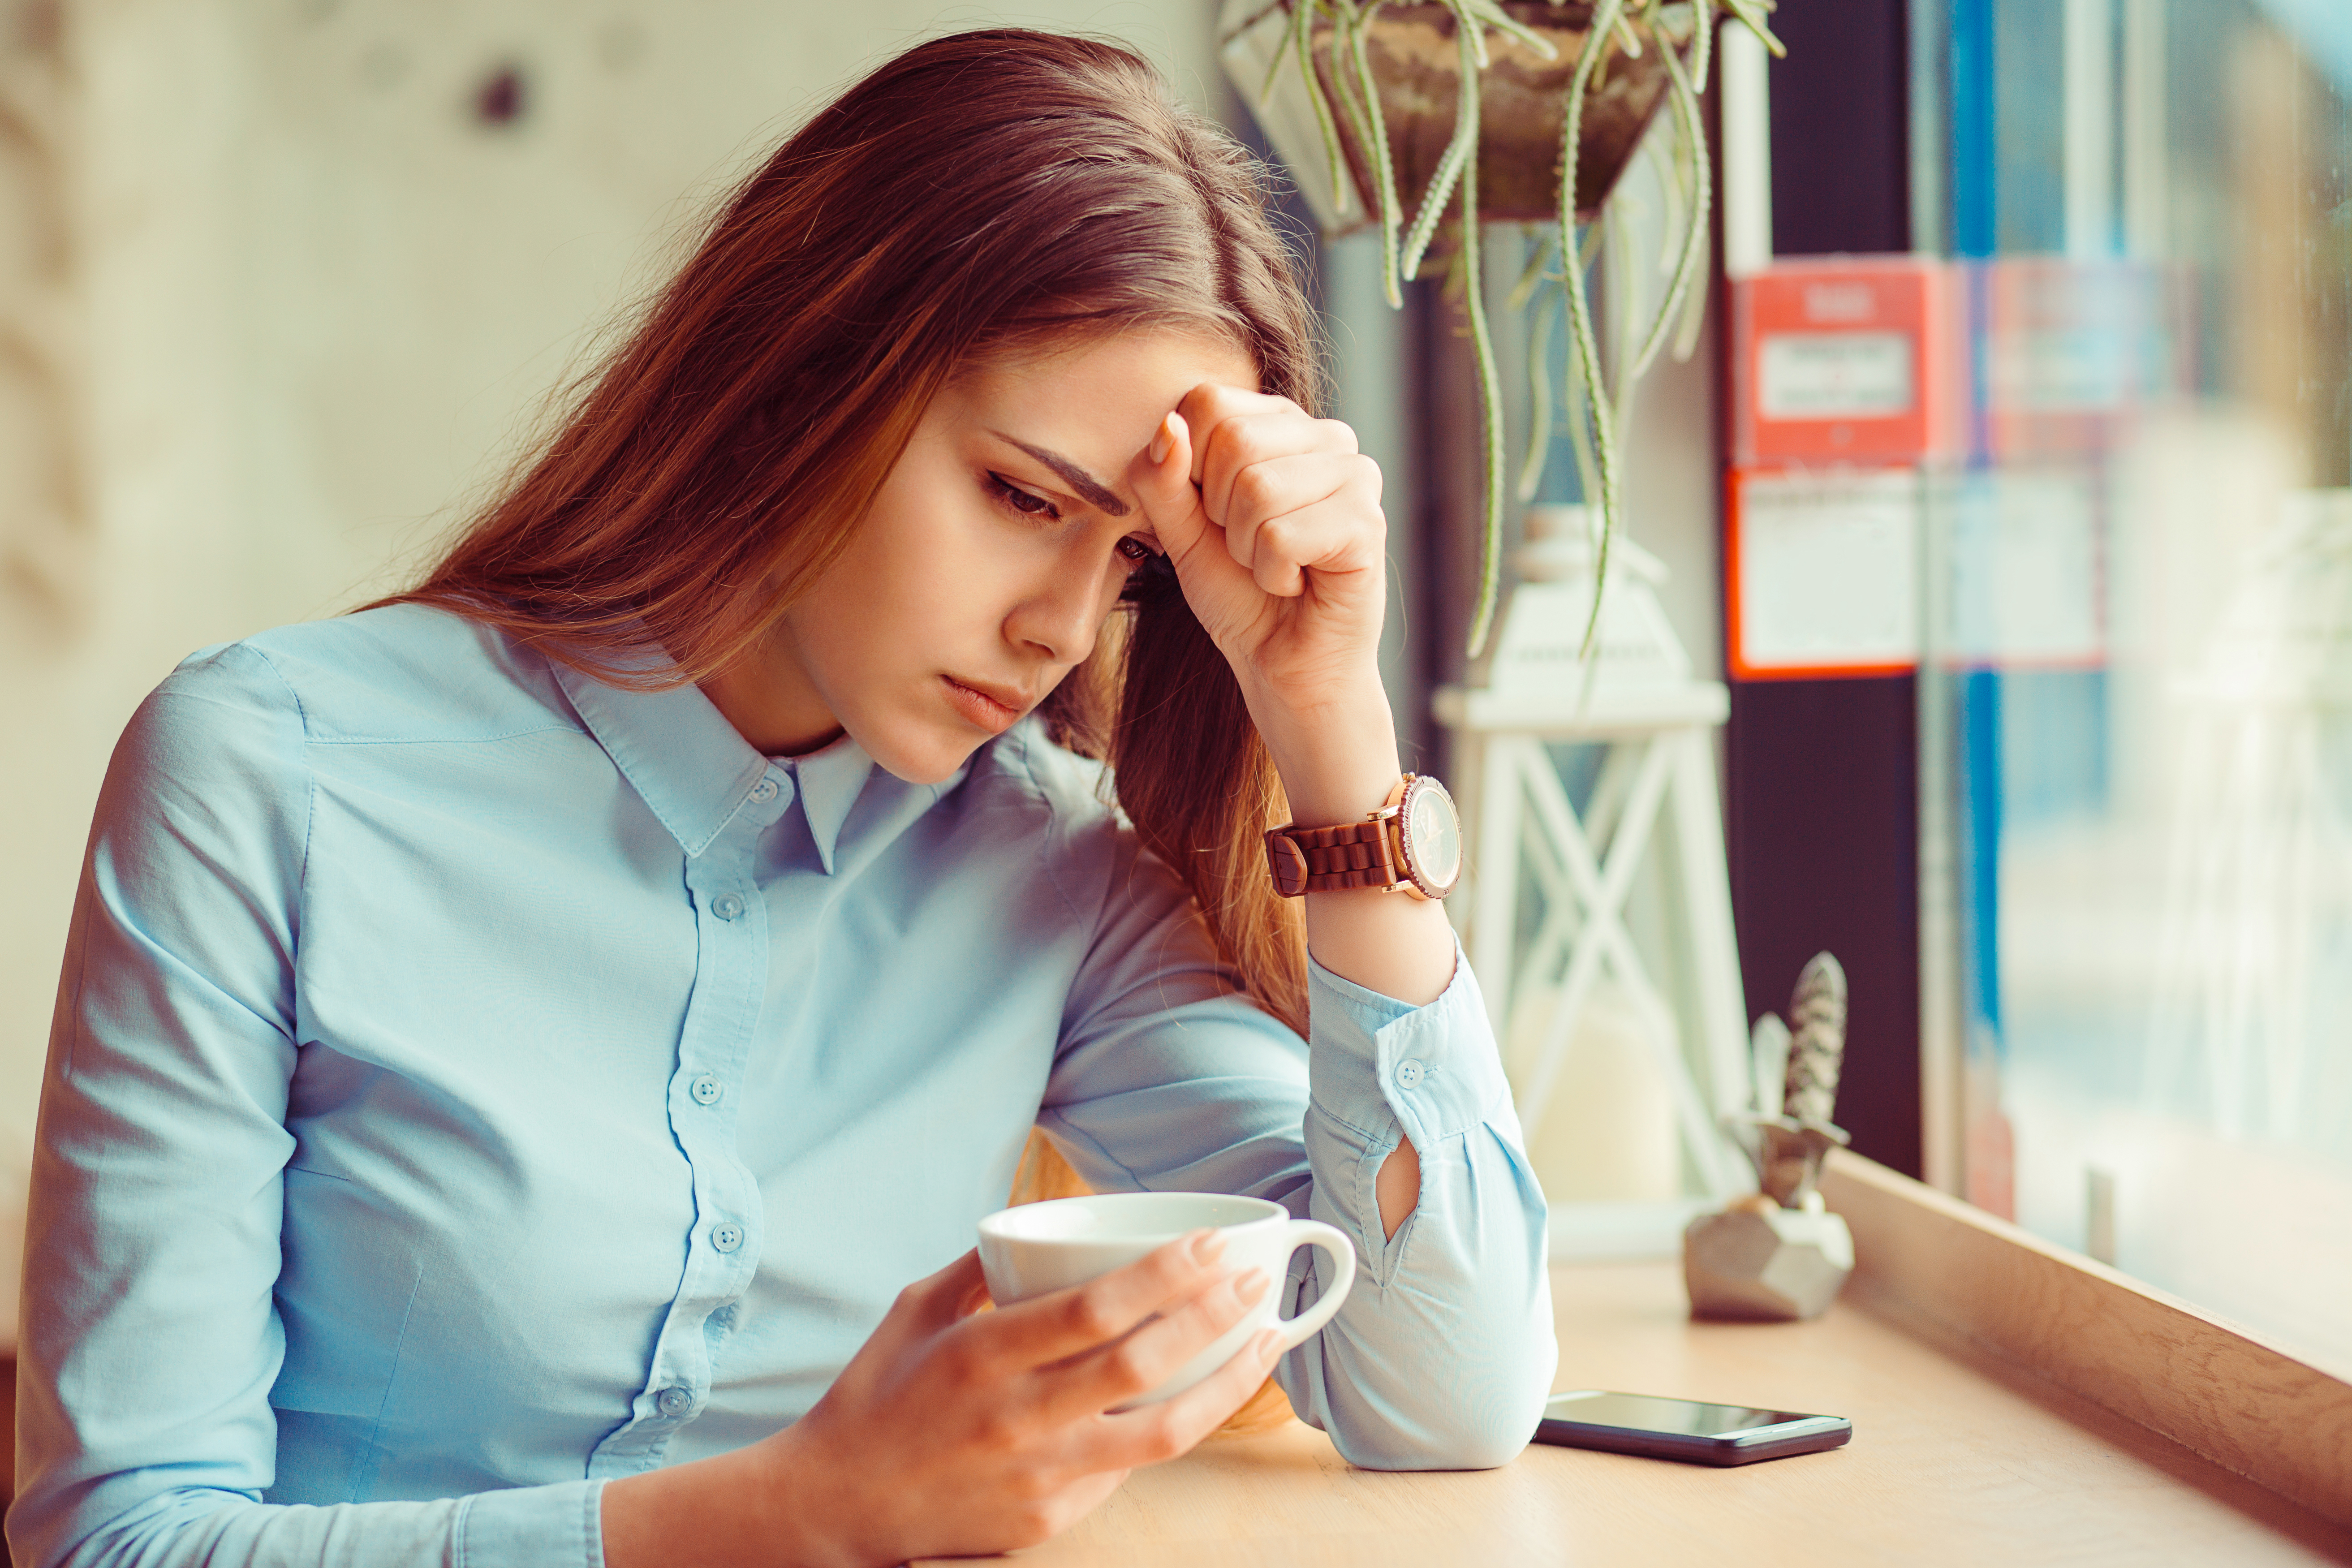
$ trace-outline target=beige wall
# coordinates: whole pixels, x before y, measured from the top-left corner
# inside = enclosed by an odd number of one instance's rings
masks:
[[[1194,102],[1213,105],[1210,0],[1045,0],[1007,7],[929,1],[404,0],[0,0],[0,1214],[28,1146],[64,930],[94,795],[114,737],[142,694],[194,647],[344,607],[392,582],[485,482],[588,337],[661,273],[680,233],[738,171],[856,73],[925,34],[1007,20],[1124,36],[1156,56]],[[501,128],[473,112],[478,88],[509,63],[524,80],[524,112]]]

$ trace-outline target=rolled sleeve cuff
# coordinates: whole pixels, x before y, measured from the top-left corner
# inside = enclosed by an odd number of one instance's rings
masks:
[[[1482,1124],[1508,1092],[1481,993],[1456,941],[1454,976],[1438,999],[1417,1008],[1339,977],[1309,958],[1310,1093],[1316,1110],[1374,1137],[1393,1119],[1418,1142],[1458,1135]]]
[[[583,1480],[479,1493],[470,1497],[458,1529],[458,1568],[604,1568],[601,1531],[601,1480]]]

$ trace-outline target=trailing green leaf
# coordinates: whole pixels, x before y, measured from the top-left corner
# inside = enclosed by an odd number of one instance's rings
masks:
[[[1606,342],[1611,352],[1608,384],[1611,390],[1611,436],[1613,455],[1622,454],[1630,429],[1637,384],[1631,369],[1636,348],[1635,321],[1644,314],[1642,271],[1633,262],[1631,205],[1622,196],[1605,206],[1601,222],[1604,234],[1605,278],[1609,280],[1603,301],[1611,319]]]
[[[1775,58],[1785,58],[1786,45],[1773,34],[1764,18],[1774,8],[1769,0],[1723,0],[1723,7],[1757,37]]]
[[[1485,42],[1484,28],[1475,18],[1476,0],[1444,0],[1457,19],[1457,47],[1467,42],[1468,64],[1464,68],[1466,74],[1483,77],[1483,72],[1492,63]]]
[[[1695,350],[1703,323],[1707,292],[1700,281],[1708,276],[1712,230],[1709,221],[1711,166],[1706,143],[1703,119],[1693,118],[1686,146],[1699,195],[1695,224],[1696,253],[1672,353],[1676,363],[1687,363]],[[1694,0],[1696,29],[1688,71],[1689,88],[1694,100],[1705,91],[1711,68],[1716,26],[1717,0]]]
[[[1558,296],[1548,289],[1538,303],[1529,329],[1528,357],[1530,409],[1528,445],[1516,488],[1517,499],[1523,503],[1533,500],[1539,489],[1548,460],[1553,423],[1549,359],[1551,331],[1559,303]]]
[[[1388,139],[1384,111],[1369,57],[1369,36],[1371,23],[1385,1],[1374,0],[1361,11],[1354,26],[1350,47],[1368,125],[1365,134],[1376,173],[1381,229],[1384,297],[1392,310],[1402,305],[1400,256],[1401,202],[1396,184],[1394,166]]]
[[[1548,270],[1557,237],[1548,231],[1538,236],[1521,272],[1507,299],[1507,308],[1515,311],[1525,309],[1538,289],[1549,275]]]
[[[1339,119],[1364,147],[1368,158],[1370,128],[1352,64],[1352,47],[1356,29],[1360,24],[1360,12],[1354,0],[1330,0],[1332,21],[1329,47],[1329,66],[1339,107]],[[1344,163],[1344,150],[1335,138],[1329,150],[1336,161]]]
[[[1352,195],[1351,183],[1347,174],[1339,132],[1314,64],[1311,33],[1318,0],[1293,0],[1291,17],[1296,36],[1296,52],[1302,80],[1326,149],[1335,213],[1343,216],[1349,211]]]
[[[1689,75],[1696,90],[1704,93],[1710,69],[1717,5],[1718,0],[1693,0],[1695,27],[1692,59],[1689,64]]]
[[[1599,464],[1592,445],[1584,384],[1572,365],[1563,379],[1565,396],[1563,425],[1569,436],[1581,497],[1590,521],[1600,493]],[[1591,261],[1586,257],[1581,263],[1589,268]],[[1597,234],[1600,225],[1591,226]]]
[[[1259,90],[1255,107],[1262,116],[1271,103],[1279,82],[1282,66],[1287,56],[1295,27],[1296,9],[1295,5],[1286,16],[1286,25],[1276,37],[1275,50],[1267,67],[1265,78]]]
[[[1549,364],[1549,337],[1558,301],[1549,290],[1544,290],[1529,329],[1528,363],[1530,408],[1527,444],[1514,493],[1522,503],[1534,499],[1546,466],[1553,424]],[[1554,276],[1548,270],[1558,237],[1548,230],[1536,233],[1520,276],[1507,297],[1506,309],[1515,313],[1525,310],[1542,286]]]
[[[1476,159],[1466,162],[1460,179],[1460,253],[1469,324],[1481,394],[1483,522],[1479,581],[1467,642],[1468,656],[1475,658],[1483,652],[1491,627],[1498,592],[1504,498],[1505,442],[1500,381],[1486,311],[1481,262]],[[1462,93],[1470,105],[1467,119],[1475,131],[1480,84],[1471,42],[1478,28],[1465,15],[1462,30]]]
[[[1548,62],[1558,58],[1557,46],[1545,35],[1517,21],[1497,0],[1468,0],[1465,8],[1486,25],[1508,35],[1529,47]],[[1482,58],[1482,67],[1487,62]]]
[[[1419,267],[1463,172],[1464,164],[1476,155],[1479,125],[1476,71],[1465,73],[1458,91],[1454,132],[1440,158],[1403,247],[1400,267],[1403,278],[1417,277]],[[1455,16],[1458,43],[1465,34],[1475,34],[1478,26],[1465,14],[1461,0],[1449,0],[1448,9]],[[1463,59],[1470,58],[1469,45],[1464,44]]]
[[[1579,647],[1581,654],[1589,654],[1597,631],[1601,597],[1618,516],[1618,466],[1609,400],[1604,387],[1584,268],[1569,267],[1564,283],[1571,334],[1570,405],[1576,402],[1573,384],[1580,375],[1588,395],[1582,401],[1591,422],[1591,458],[1597,485],[1586,488],[1588,515],[1598,506],[1593,605]],[[1624,6],[1624,0],[1598,0],[1568,93],[1564,121],[1559,220],[1563,254],[1579,255],[1574,229],[1583,108],[1588,87]]]
[[[1690,159],[1696,188],[1675,270],[1651,327],[1627,374],[1635,379],[1645,373],[1679,323],[1685,294],[1694,286],[1706,246],[1708,216],[1712,196],[1709,169],[1704,155]],[[1669,97],[1675,110],[1679,134],[1696,151],[1705,135],[1698,100],[1691,80],[1675,50],[1668,47],[1661,51],[1670,85]],[[1701,0],[1701,22],[1705,26],[1705,3]]]

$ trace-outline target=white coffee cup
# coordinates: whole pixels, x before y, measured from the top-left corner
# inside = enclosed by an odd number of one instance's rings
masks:
[[[1255,1197],[1191,1193],[1100,1194],[1026,1205],[993,1213],[980,1222],[980,1255],[991,1295],[1000,1306],[1082,1284],[1197,1229],[1219,1229],[1225,1246],[1217,1266],[1238,1274],[1255,1268],[1265,1277],[1266,1291],[1239,1321],[1163,1383],[1120,1409],[1169,1399],[1213,1373],[1268,1325],[1281,1328],[1285,1352],[1303,1342],[1328,1322],[1349,1291],[1356,1268],[1354,1249],[1342,1232],[1324,1223],[1294,1218],[1278,1204]],[[1330,1261],[1314,1306],[1286,1321],[1275,1317],[1291,1255],[1302,1244],[1318,1247]]]

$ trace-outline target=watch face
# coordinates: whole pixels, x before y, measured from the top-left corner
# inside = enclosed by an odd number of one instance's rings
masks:
[[[1462,865],[1463,850],[1459,818],[1449,795],[1436,780],[1424,775],[1414,780],[1403,802],[1403,842],[1409,864],[1423,892],[1433,898],[1444,898],[1458,879]]]

